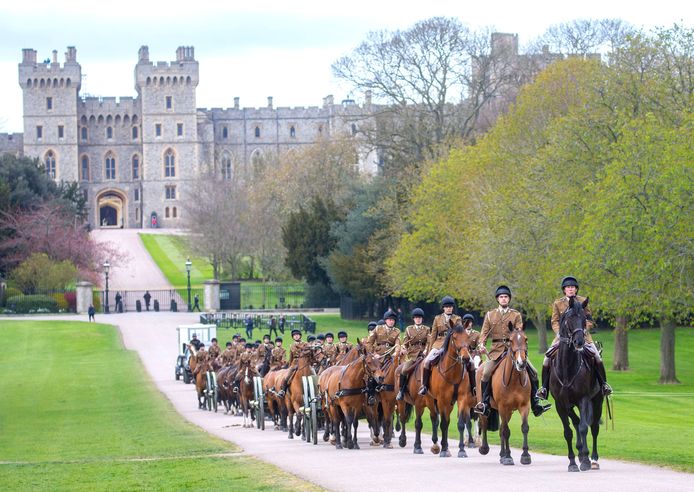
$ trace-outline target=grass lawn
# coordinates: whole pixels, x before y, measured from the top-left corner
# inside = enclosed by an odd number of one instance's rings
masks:
[[[0,334],[13,343],[0,360],[0,392],[3,396],[0,400],[0,490],[152,490],[216,489],[239,490],[304,490],[315,487],[272,466],[246,456],[236,455],[239,450],[232,444],[214,437],[183,420],[148,378],[136,355],[122,348],[116,329],[108,325],[61,321],[1,321]]]

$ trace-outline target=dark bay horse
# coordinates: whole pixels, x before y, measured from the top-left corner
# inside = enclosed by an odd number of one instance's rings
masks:
[[[588,298],[581,304],[572,297],[569,301],[569,307],[561,316],[559,333],[560,345],[551,364],[550,383],[549,388],[555,402],[556,409],[564,428],[564,437],[567,443],[569,463],[568,472],[578,472],[579,468],[576,464],[572,441],[573,435],[569,419],[576,430],[576,441],[581,471],[599,469],[597,443],[604,397],[594,376],[594,369],[591,357],[583,353],[584,343],[584,331],[586,327],[586,316],[584,310],[588,303]],[[588,426],[592,434],[592,465],[589,456],[587,440]],[[580,413],[576,415],[576,407]]]
[[[526,465],[531,463],[531,457],[528,451],[528,417],[530,409],[531,386],[530,377],[527,371],[527,337],[522,329],[515,329],[513,323],[509,322],[508,329],[507,348],[493,375],[491,380],[493,396],[491,402],[492,411],[497,411],[501,421],[499,430],[500,436],[500,463],[504,465],[514,465],[510,452],[510,432],[509,423],[514,411],[518,410],[522,418],[521,429],[523,436],[523,452],[521,456],[521,463]],[[490,451],[487,439],[488,417],[480,416],[480,424],[482,435],[482,444],[480,448],[480,453],[485,455]],[[478,383],[477,392],[481,395],[480,383],[482,374],[480,370],[478,374]]]

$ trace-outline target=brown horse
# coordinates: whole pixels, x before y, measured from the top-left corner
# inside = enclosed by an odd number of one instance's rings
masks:
[[[347,365],[356,360],[360,357],[359,349],[361,345],[357,347],[353,347],[338,359],[335,364],[324,369],[319,375],[319,389],[323,403],[323,413],[325,419],[323,441],[329,441],[334,445],[339,435],[339,428],[335,428],[333,424],[334,420],[333,411],[333,407],[326,402],[325,395],[325,390],[329,378],[334,372],[342,370],[342,367]]]
[[[357,359],[347,365],[339,366],[334,366],[329,375],[320,387],[325,407],[330,407],[329,414],[332,421],[332,427],[337,432],[342,424],[345,434],[345,443],[348,449],[359,449],[357,438],[358,419],[364,407],[366,388],[365,380],[372,377],[378,384],[382,384],[384,380],[381,357],[375,354],[365,353],[360,343],[358,350],[361,354]],[[339,435],[336,435],[335,449],[343,449],[343,444]]]
[[[263,390],[268,406],[268,410],[273,419],[275,430],[287,430],[286,420],[287,412],[284,399],[277,396],[279,389],[279,382],[283,369],[275,369],[268,372],[263,378]]]
[[[372,436],[372,445],[376,445],[380,444],[379,439],[381,429],[383,433],[383,447],[389,449],[393,447],[391,443],[393,432],[393,417],[396,407],[396,399],[397,391],[395,385],[398,378],[396,376],[396,369],[399,364],[400,353],[399,352],[393,356],[389,355],[382,357],[382,370],[384,374],[384,379],[382,383],[377,383],[376,387],[377,397],[377,405],[373,406],[367,404],[364,409],[371,426]]]
[[[225,408],[225,414],[232,413],[232,408],[234,404],[238,404],[238,394],[234,392],[235,385],[234,383],[238,367],[235,363],[231,365],[222,367],[221,369],[217,370],[217,379],[219,391],[219,399],[223,404]]]
[[[314,346],[305,346],[300,353],[297,362],[297,369],[293,376],[291,381],[284,396],[284,402],[287,410],[288,422],[288,438],[293,439],[295,434],[300,435],[302,431],[302,420],[299,413],[300,409],[303,405],[303,388],[302,377],[314,374],[312,366],[321,359],[320,355],[321,351],[320,347]],[[294,425],[294,416],[298,416]]]
[[[448,430],[450,422],[450,417],[454,404],[458,404],[457,424],[460,435],[458,457],[466,457],[464,434],[465,423],[470,420],[470,410],[475,402],[471,392],[470,376],[466,370],[470,357],[469,346],[470,338],[461,323],[451,327],[444,341],[443,350],[436,366],[432,368],[429,389],[429,394],[434,400],[440,422],[441,440],[440,457],[451,457],[448,447]],[[432,446],[432,452],[436,453],[436,446]]]
[[[419,395],[419,383],[422,378],[422,366],[423,359],[419,359],[408,381],[403,400],[397,401],[397,406],[398,416],[401,427],[399,442],[400,447],[405,447],[407,442],[406,433],[406,422],[410,419],[413,407],[415,411],[415,431],[414,454],[424,454],[421,445],[421,432],[423,427],[422,416],[424,409],[428,409],[430,415],[432,426],[432,450],[439,449],[438,444],[438,431],[439,419],[434,400],[429,393],[423,396]],[[403,367],[400,365],[396,371],[396,392],[400,389],[399,382],[399,376]]]
[[[191,350],[193,354],[190,358],[189,363],[191,371],[194,375],[199,409],[207,409],[207,403],[205,395],[205,391],[207,387],[207,371],[212,369],[211,368],[209,357],[204,357],[197,351],[191,347]],[[201,356],[203,360],[199,360]]]
[[[253,427],[254,414],[251,410],[251,406],[250,402],[255,398],[254,392],[253,377],[258,375],[253,364],[240,366],[236,374],[235,382],[238,386],[238,394],[240,407],[243,415],[243,427]]]
[[[521,464],[531,464],[531,457],[528,451],[528,417],[530,409],[531,387],[529,375],[527,371],[527,337],[522,329],[515,329],[510,321],[507,342],[507,349],[497,367],[491,379],[492,397],[491,401],[492,413],[489,417],[480,416],[480,426],[482,434],[482,445],[479,450],[481,454],[485,455],[490,451],[487,439],[487,431],[490,419],[496,418],[493,414],[496,409],[501,421],[499,430],[501,443],[500,458],[500,463],[504,465],[514,465],[510,452],[510,446],[509,442],[510,434],[509,422],[514,411],[518,409],[522,420],[521,429],[523,433],[523,452],[521,456]],[[477,379],[477,393],[481,396],[481,370]]]

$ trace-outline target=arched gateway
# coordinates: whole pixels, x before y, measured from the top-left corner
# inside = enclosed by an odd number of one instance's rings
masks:
[[[103,228],[110,228],[127,227],[126,220],[126,202],[125,195],[118,191],[112,190],[108,190],[101,193],[97,196],[97,215],[99,222],[99,226]]]

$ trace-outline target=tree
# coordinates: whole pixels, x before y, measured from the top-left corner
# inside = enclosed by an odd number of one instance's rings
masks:
[[[48,290],[60,290],[65,288],[76,280],[77,276],[77,270],[73,264],[67,260],[57,262],[53,261],[44,253],[34,253],[13,270],[10,277],[16,284],[18,288],[27,294],[34,294]]]
[[[540,51],[540,47],[547,46],[551,52],[572,55],[590,55],[607,51],[612,52],[624,44],[628,37],[636,32],[633,26],[620,19],[577,19],[568,22],[552,25],[537,39],[531,45],[531,51]]]

